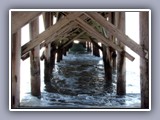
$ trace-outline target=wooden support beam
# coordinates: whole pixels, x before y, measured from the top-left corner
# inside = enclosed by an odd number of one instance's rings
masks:
[[[51,52],[50,56],[51,54],[50,59],[50,65],[52,72],[53,70],[53,69],[55,66],[55,62],[56,56],[55,58],[56,50],[56,46],[53,42],[51,45]]]
[[[126,66],[125,53],[121,53],[120,55],[118,52],[117,61],[117,95],[125,95],[126,93]],[[117,28],[123,32],[124,34],[125,32],[125,12],[120,12],[116,13],[117,15],[116,17],[115,15],[117,22],[116,20],[117,24]],[[119,46],[124,50],[125,48],[124,44],[119,41],[117,41]]]
[[[141,57],[140,59],[140,71],[141,93],[141,108],[146,109],[150,108],[149,107],[149,97],[152,97],[150,96],[149,95],[149,90],[150,92],[149,83],[149,63],[150,61],[142,59]],[[140,34],[140,45],[142,46],[143,50],[144,51],[148,51],[149,49],[149,21],[150,23],[149,18],[149,12],[140,12],[140,32],[139,30]],[[146,56],[147,58],[148,60],[148,58],[145,54],[144,52],[144,56]],[[149,57],[151,57],[150,55]]]
[[[76,24],[72,24],[74,25],[71,25],[67,31],[66,30],[64,34],[63,32],[63,34],[58,36],[56,39],[62,40],[73,34],[75,32],[79,30],[79,28],[77,28],[73,30],[72,30],[75,26],[76,28]]]
[[[41,12],[38,12],[34,11],[36,12],[31,11],[33,12],[29,11],[12,11],[11,14],[11,32],[12,34],[16,32],[25,25],[33,20],[41,14]]]
[[[90,39],[90,40],[96,47],[102,51],[104,49],[100,46],[99,46],[97,42],[92,39]]]
[[[142,47],[139,45],[133,40],[126,35],[124,34],[126,33],[124,33],[115,26],[106,20],[105,19],[105,18],[101,16],[101,15],[96,12],[88,12],[84,13],[86,14],[92,18],[92,19],[96,21],[104,27],[113,35],[120,41],[131,49],[140,56],[145,59],[144,53]]]
[[[97,40],[99,40],[106,45],[106,44],[111,46],[115,49],[116,49],[121,52],[122,52],[122,49],[117,46],[113,43],[110,41],[106,39],[108,38],[105,38],[99,33],[91,26],[84,22],[82,19],[78,18],[77,17],[76,21],[82,28],[83,29],[86,31],[87,31],[87,34],[88,32],[90,36],[94,36]]]
[[[40,44],[40,48],[41,48],[49,44],[50,43],[54,42],[59,36],[60,35],[61,35],[66,31],[69,29],[72,29],[70,28],[74,26],[77,25],[72,22],[68,24],[62,28],[62,29],[58,31],[54,34],[48,38],[45,40],[47,41],[45,41]]]
[[[30,53],[29,52],[27,53],[22,56],[21,57],[21,58],[23,61],[30,57]]]
[[[63,58],[63,50],[62,49],[58,49],[57,53],[57,62],[60,62]],[[58,48],[61,46],[61,42],[59,46]],[[63,46],[63,45],[62,44],[62,46]]]
[[[50,58],[51,57],[50,53],[51,55],[51,44],[45,44],[45,48],[44,53],[45,51],[44,67],[44,82],[46,83],[50,82],[50,81],[52,77],[52,70]],[[43,19],[44,17],[44,21],[45,31],[47,29],[53,25],[53,17],[51,12],[46,12],[45,14],[44,12]],[[48,40],[50,40],[49,38]]]
[[[64,45],[64,47],[68,46],[69,44],[78,38],[85,33],[84,31],[82,32],[76,36],[74,38]]]
[[[22,46],[22,55],[23,55],[32,49],[43,41],[50,37],[52,35],[65,26],[72,21],[78,17],[82,14],[81,12],[77,12],[75,13],[71,13],[63,18],[64,19],[59,20],[57,23],[50,27],[46,30],[40,34],[34,39]]]
[[[77,25],[72,22],[70,23],[66,26],[61,29],[61,30],[56,33],[57,34],[52,35],[52,37],[48,38],[46,41],[41,43],[40,45],[40,49],[45,46],[55,41],[59,38],[59,35],[62,35],[64,31],[69,30],[67,29],[72,29],[70,28],[75,26]],[[22,61],[23,60],[26,60],[30,55],[28,51],[27,53],[21,56]],[[72,40],[71,39],[69,43],[69,41],[67,42],[66,43],[64,46],[65,47],[72,42],[74,41]],[[85,33],[83,32],[81,33],[74,38],[75,39]],[[69,35],[72,33],[68,34]]]
[[[46,83],[50,82],[52,75],[52,70],[50,64],[50,58],[51,50],[51,46],[49,43],[46,47],[45,45],[44,57],[45,55],[44,64],[44,82]]]
[[[37,46],[33,49],[31,50],[30,55],[31,72],[31,93],[33,96],[40,97],[41,94],[40,87],[41,80],[40,75],[40,60],[39,53],[40,47],[39,45]],[[36,19],[29,24],[30,26],[30,40],[33,40],[39,33],[39,20],[38,18]]]
[[[98,56],[96,57],[100,57],[99,48],[97,46],[99,45],[97,43],[93,43],[93,55]]]
[[[110,64],[110,63],[107,52],[107,47],[106,46],[102,44],[103,52],[103,59],[104,67],[105,75],[106,83],[105,87],[106,89],[108,84],[109,86],[112,81],[112,68]]]
[[[11,96],[11,107],[14,108],[18,108],[20,103],[20,61],[21,49],[20,51],[21,47],[21,32],[19,29],[19,32],[18,30],[16,34],[15,32],[12,36],[12,42],[11,40],[12,44],[12,61],[11,59],[12,69],[11,67],[12,71],[11,71],[12,73],[12,78],[11,83],[12,87]]]
[[[90,52],[91,50],[90,45],[90,41],[87,41],[87,52]]]
[[[77,18],[76,21],[81,27],[82,29],[86,31],[89,35],[94,37],[106,46],[110,46],[115,49],[119,52],[122,52],[123,51],[120,47],[116,45],[111,41],[110,41],[99,33],[91,26],[89,25],[79,18]],[[128,53],[125,51],[124,51],[127,58],[132,61],[134,60],[134,57],[133,57]]]

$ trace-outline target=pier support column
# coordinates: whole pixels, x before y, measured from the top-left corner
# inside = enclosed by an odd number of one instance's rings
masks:
[[[67,51],[65,47],[63,49],[63,55],[66,56],[67,55]]]
[[[99,57],[100,57],[99,49],[97,48],[98,44],[99,43],[94,42],[93,45],[93,55]]]
[[[30,54],[31,74],[31,93],[34,97],[35,96],[39,97],[41,95],[40,90],[40,81],[41,83],[40,74],[40,58],[39,53],[40,47],[39,45],[37,46],[33,49],[31,50]],[[35,38],[39,33],[39,20],[38,18],[36,19],[29,24],[30,26],[30,38],[31,40]]]
[[[49,69],[53,70],[53,69],[55,65],[55,61],[56,57],[55,59],[56,50],[56,46],[53,42],[51,45],[51,55],[50,59],[51,63],[50,61],[50,66],[51,68]],[[53,77],[52,74],[51,77]],[[52,72],[53,71],[51,71],[51,72]]]
[[[63,50],[61,48],[59,51],[58,49],[57,56],[57,62],[60,62],[63,58]]]
[[[148,107],[149,109],[149,65],[148,60],[146,60],[142,58],[140,58],[140,72],[141,88],[141,108],[147,109]],[[149,51],[149,12],[140,12],[140,44],[142,47],[144,51],[145,51]],[[146,52],[144,52],[144,56],[146,56],[145,53]]]
[[[87,41],[87,52],[90,52],[91,48],[90,47],[90,43],[91,42]]]
[[[49,44],[45,46],[45,54],[44,69],[44,81],[45,83],[50,82],[50,81],[52,74],[52,70],[50,66],[51,64],[50,58],[51,56],[50,57],[51,53],[51,44]],[[46,29],[51,26],[53,25],[53,16],[51,15],[54,15],[50,12],[45,12],[43,18],[44,16],[44,21],[45,29]]]
[[[103,59],[104,65],[105,75],[106,83],[111,82],[112,82],[112,68],[110,64],[107,52],[107,47],[103,45],[102,44],[103,52]]]
[[[20,103],[20,67],[21,51],[21,30],[19,30],[19,32],[18,30],[16,34],[15,32],[12,36],[12,50],[11,48],[12,52],[11,50],[12,54],[12,61],[11,59],[12,69],[11,67],[12,71],[12,78],[11,83],[12,87],[11,96],[11,107],[14,108],[18,108]]]
[[[49,43],[45,48],[45,55],[44,68],[44,79],[45,83],[50,82],[51,76],[51,72],[52,72],[50,68],[50,64],[51,66],[50,62],[51,64],[50,60],[51,48]]]
[[[122,53],[118,53],[117,60],[117,95],[125,95],[126,93],[126,62],[125,57],[123,51]],[[125,33],[125,12],[118,12],[116,18],[118,23],[117,26],[119,29],[120,30]],[[118,41],[117,43],[122,49],[126,49],[125,48],[124,44]]]

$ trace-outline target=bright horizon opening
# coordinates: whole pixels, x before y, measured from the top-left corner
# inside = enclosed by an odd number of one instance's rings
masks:
[[[72,41],[76,44],[80,44],[78,43],[81,41],[77,40]]]

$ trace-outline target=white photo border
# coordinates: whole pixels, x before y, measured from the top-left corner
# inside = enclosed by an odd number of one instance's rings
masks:
[[[150,111],[151,109],[151,9],[10,9],[9,12],[9,110],[12,111]],[[44,109],[39,108],[41,109],[33,108],[34,109],[27,108],[29,109],[23,108],[19,108],[15,109],[11,108],[11,12],[15,12],[13,11],[43,11],[41,12],[50,11],[63,11],[70,12],[87,11],[91,12],[110,11],[114,11],[121,12],[119,11],[132,12],[138,12],[145,11],[149,12],[149,109],[144,109],[138,108],[140,109],[130,108],[126,108],[128,109],[122,108],[117,108],[109,109],[111,108],[99,109],[68,109],[59,109],[55,108],[51,109],[52,108]]]

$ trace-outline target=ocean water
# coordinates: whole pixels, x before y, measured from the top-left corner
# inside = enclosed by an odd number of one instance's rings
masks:
[[[21,89],[20,87],[21,92],[20,96],[21,101],[20,106],[26,108],[54,108],[52,109],[60,108],[64,109],[69,108],[126,108],[140,108],[140,86],[139,71],[134,69],[140,66],[133,65],[136,63],[127,63],[126,80],[126,90],[127,94],[122,96],[116,95],[116,74],[112,74],[113,80],[112,84],[107,83],[104,78],[104,74],[103,63],[102,58],[93,56],[89,54],[68,54],[67,56],[63,56],[63,60],[59,63],[56,63],[55,67],[53,70],[53,77],[50,83],[44,85],[43,72],[44,64],[41,60],[41,99],[30,95],[30,75],[29,58],[25,61],[21,62]],[[25,73],[23,73],[23,69],[25,69]]]

